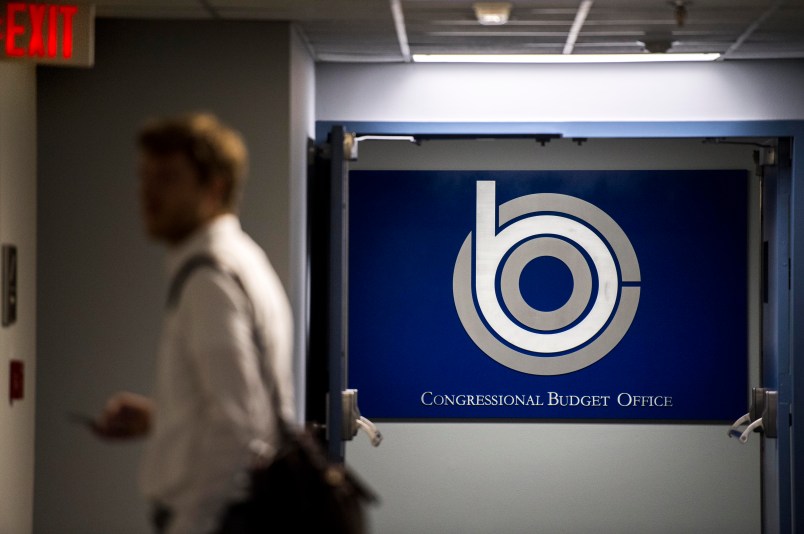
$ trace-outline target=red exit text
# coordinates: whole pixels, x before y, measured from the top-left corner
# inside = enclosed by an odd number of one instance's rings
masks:
[[[56,58],[71,59],[74,52],[74,18],[79,11],[78,5],[29,3],[21,2],[6,2],[4,13],[0,11],[0,39],[5,41],[3,46],[6,56],[12,58]]]

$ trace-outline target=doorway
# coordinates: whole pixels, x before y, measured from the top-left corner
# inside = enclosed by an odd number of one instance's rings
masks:
[[[383,496],[386,505],[375,511],[374,523],[382,532],[499,532],[532,532],[537,524],[543,532],[694,532],[705,526],[709,531],[761,532],[759,439],[740,445],[726,438],[727,425],[665,424],[473,422],[469,424],[432,421],[381,421],[385,443],[377,450],[361,439],[347,444],[347,460],[367,475]],[[504,170],[563,169],[745,169],[750,177],[749,215],[748,275],[749,292],[749,384],[760,383],[760,277],[761,255],[759,193],[755,139],[723,140],[700,138],[650,139],[552,139],[536,143],[531,139],[433,139],[419,144],[373,140],[361,142],[358,160],[349,163],[350,169]]]

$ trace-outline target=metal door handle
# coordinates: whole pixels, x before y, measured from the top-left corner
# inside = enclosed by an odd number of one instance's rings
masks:
[[[750,413],[747,413],[741,417],[733,423],[728,432],[728,436],[737,438],[741,437],[743,432],[739,430],[740,426],[751,424]]]
[[[738,438],[741,443],[746,443],[752,432],[762,432],[768,438],[777,438],[777,430],[778,392],[762,388],[752,388],[752,400],[749,412],[741,417],[733,423],[728,432],[728,436]],[[739,432],[739,427],[748,424],[743,432]]]
[[[360,429],[367,433],[370,439],[372,445],[375,447],[379,446],[383,439],[382,435],[377,428],[375,424],[366,418],[361,415],[356,421],[356,423]]]
[[[751,433],[763,427],[763,419],[759,418],[749,424],[743,432],[741,433],[737,431],[733,430],[729,432],[730,437],[737,437],[741,443],[746,443],[748,440]]]
[[[361,430],[367,434],[373,446],[375,447],[379,446],[383,438],[381,433],[373,422],[361,415],[357,403],[357,389],[347,389],[342,392],[343,400],[342,404],[343,408],[343,435],[342,437],[344,441],[353,439],[356,434]]]

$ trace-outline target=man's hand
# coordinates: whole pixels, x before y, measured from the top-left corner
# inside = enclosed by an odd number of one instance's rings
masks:
[[[100,416],[93,426],[93,431],[101,437],[111,439],[132,439],[146,436],[150,430],[154,410],[153,403],[150,399],[144,396],[128,392],[120,392],[110,398]]]

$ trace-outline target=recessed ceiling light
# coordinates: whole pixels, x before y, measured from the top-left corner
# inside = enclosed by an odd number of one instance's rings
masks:
[[[473,5],[476,17],[479,23],[483,25],[501,25],[506,23],[509,17],[512,4],[508,2],[478,2]]]

